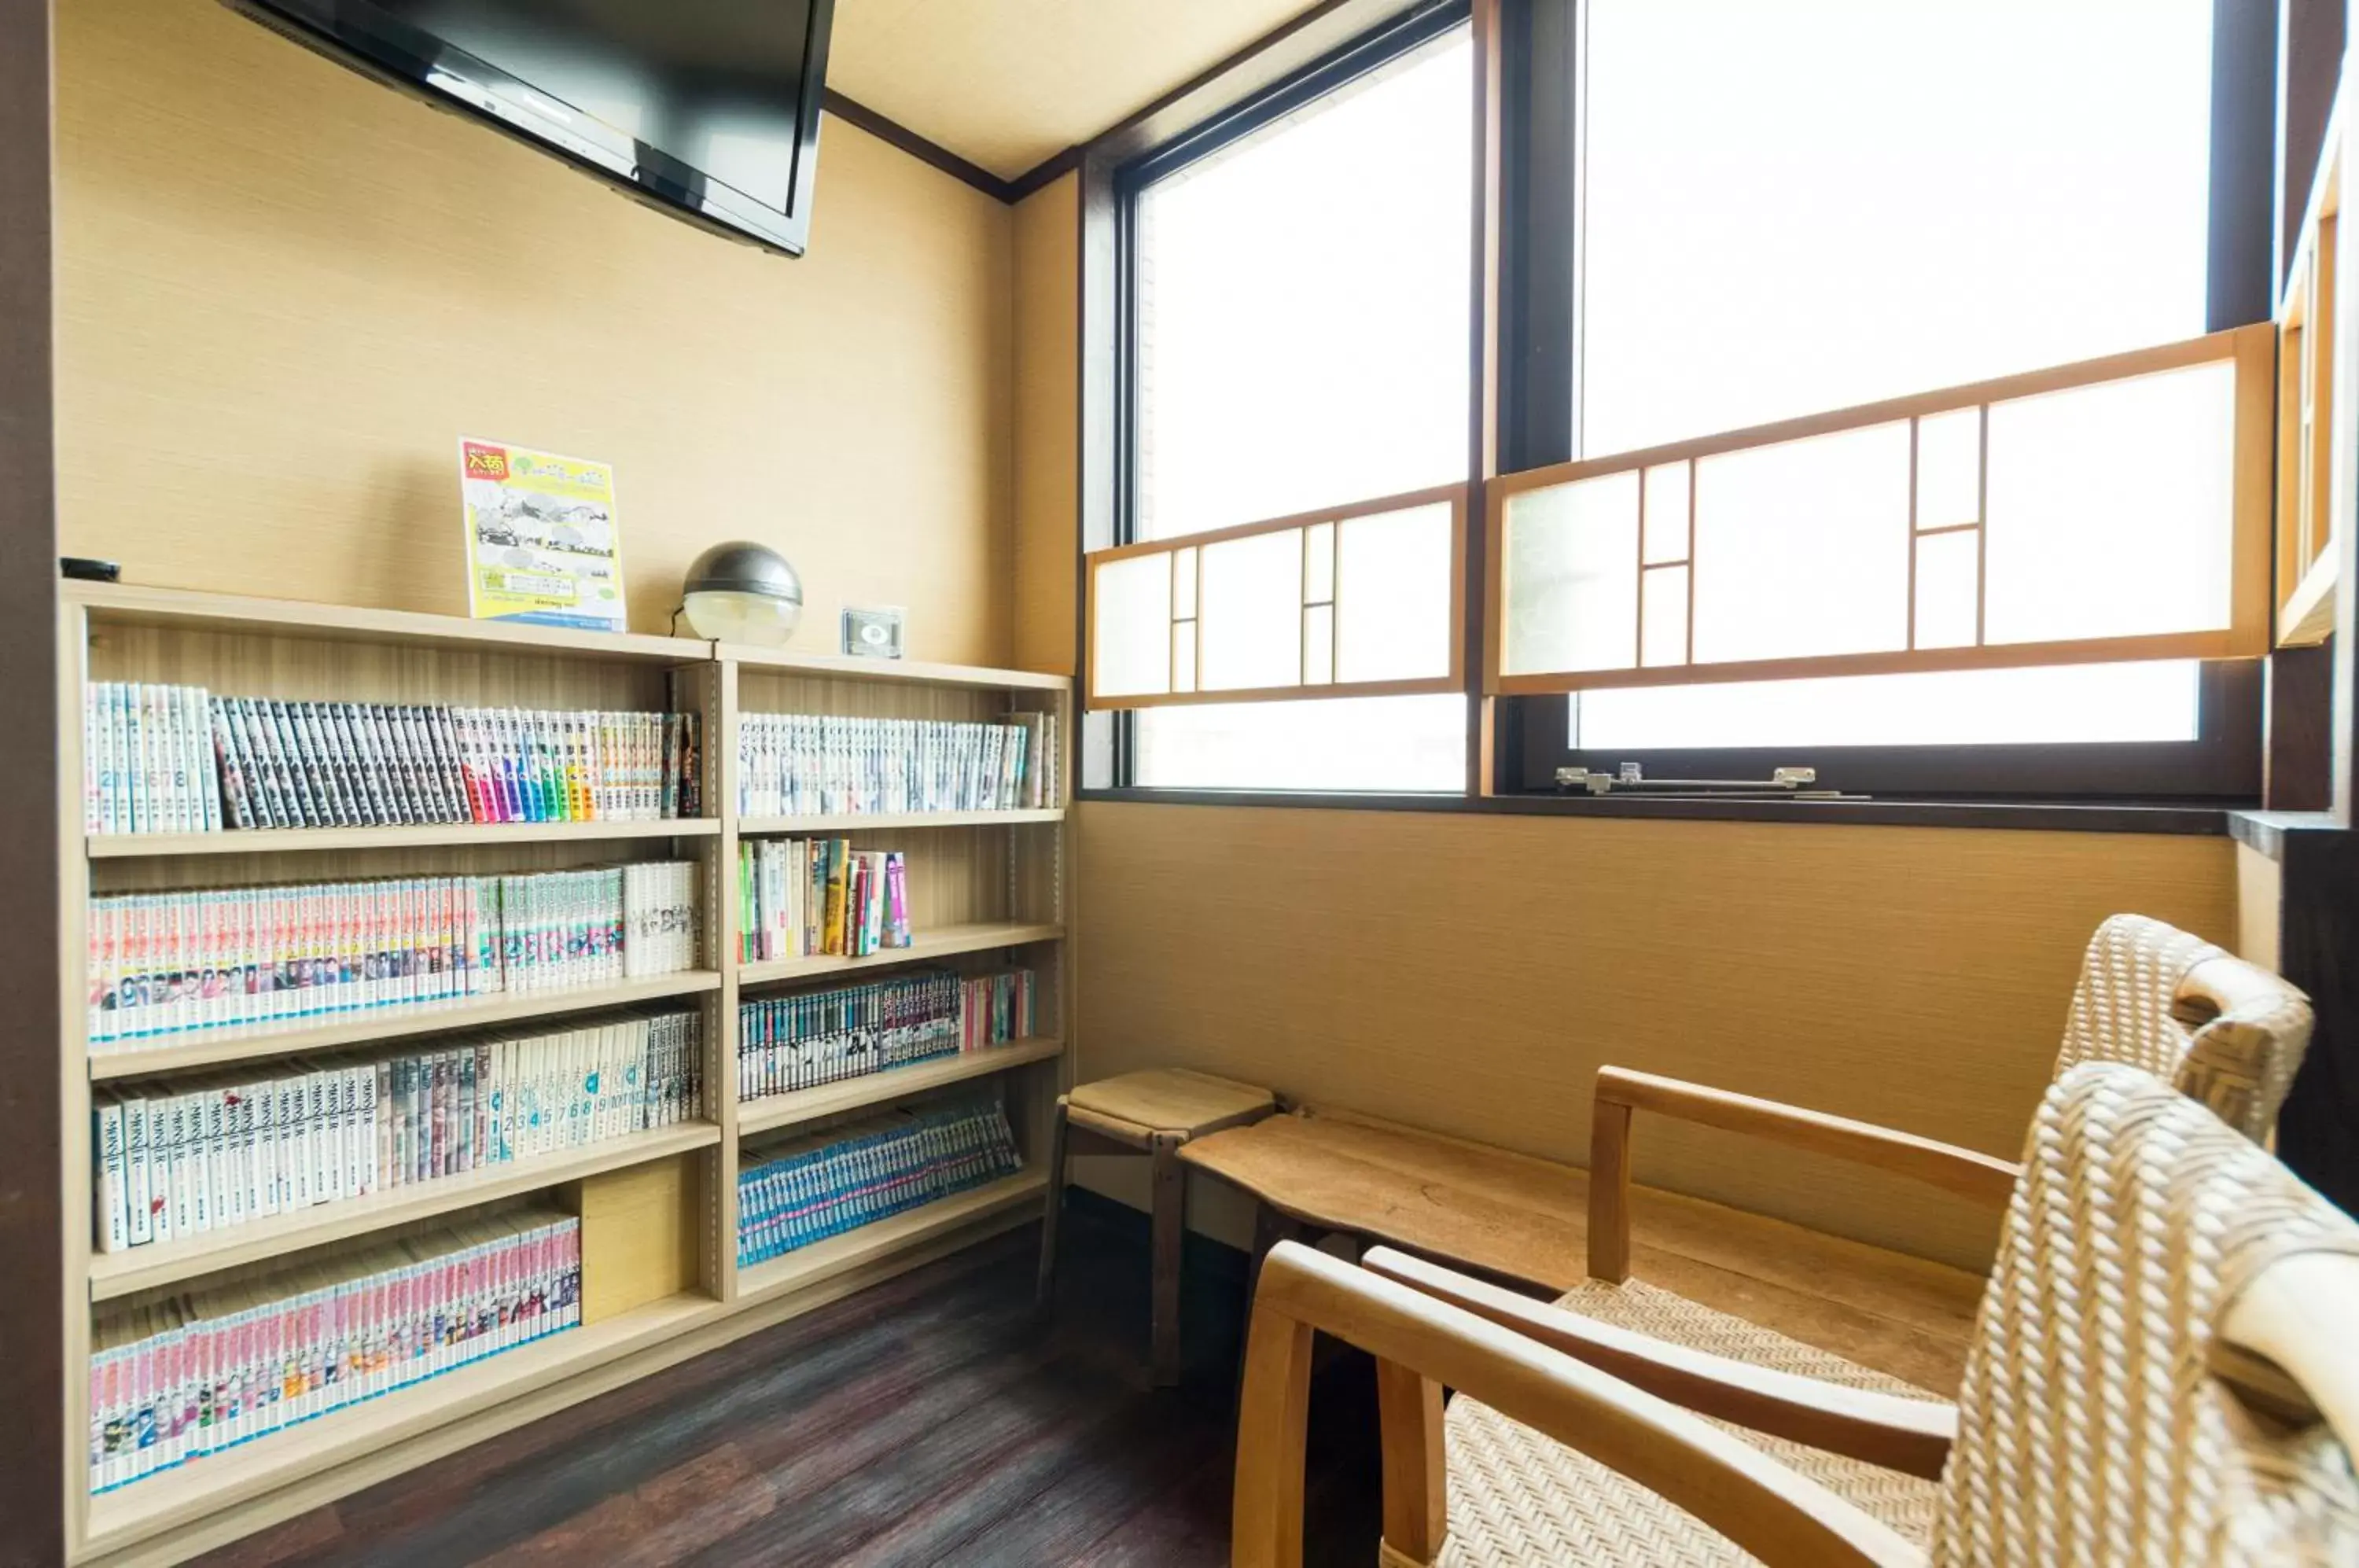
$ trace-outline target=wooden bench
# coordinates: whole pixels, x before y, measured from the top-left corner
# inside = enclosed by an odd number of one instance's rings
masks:
[[[1390,1246],[1558,1295],[1585,1278],[1587,1174],[1581,1170],[1334,1109],[1306,1107],[1193,1139],[1178,1149],[1180,1161],[1242,1190],[1258,1201],[1256,1264],[1278,1241],[1334,1234]],[[1631,1197],[1636,1271],[1650,1283],[1946,1396],[1955,1392],[1984,1279],[1965,1271],[1671,1192],[1634,1186]]]

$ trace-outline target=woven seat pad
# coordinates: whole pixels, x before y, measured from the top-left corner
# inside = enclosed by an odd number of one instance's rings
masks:
[[[1449,1536],[1437,1564],[1451,1568],[1502,1568],[1508,1564],[1594,1564],[1603,1568],[1752,1563],[1756,1560],[1658,1495],[1462,1396],[1451,1401],[1445,1421],[1450,1482]],[[1585,1281],[1559,1303],[1594,1319],[1690,1347],[1837,1385],[1917,1399],[1932,1399],[1924,1389],[1635,1279],[1619,1285]],[[1930,1538],[1940,1491],[1935,1483],[1716,1422],[1920,1543]]]
[[[1075,1086],[1067,1097],[1071,1105],[1153,1130],[1195,1136],[1266,1114],[1275,1108],[1275,1096],[1266,1089],[1182,1069],[1140,1071]]]

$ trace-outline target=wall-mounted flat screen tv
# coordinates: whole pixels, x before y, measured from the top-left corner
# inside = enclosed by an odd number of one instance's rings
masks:
[[[239,10],[369,73],[488,121],[674,212],[788,254],[802,254],[809,229],[832,0],[230,0]]]

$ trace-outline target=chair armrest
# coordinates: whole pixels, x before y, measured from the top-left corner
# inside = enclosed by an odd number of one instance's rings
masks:
[[[2212,1350],[2212,1370],[2287,1419],[2299,1422],[2321,1416],[2344,1445],[2359,1453],[2359,1350],[2349,1333],[2353,1302],[2359,1302],[2359,1257],[2347,1252],[2296,1250],[2276,1259],[2252,1278],[2226,1307]]]
[[[1396,1389],[1408,1377],[1448,1387],[1598,1461],[1693,1515],[1768,1564],[1842,1564],[1865,1568],[1922,1568],[1924,1553],[1888,1527],[1757,1449],[1691,1414],[1563,1354],[1449,1304],[1296,1244],[1280,1244],[1265,1261],[1254,1301],[1241,1399],[1233,1523],[1232,1568],[1299,1568],[1302,1561],[1304,1455],[1313,1332],[1327,1332],[1374,1354]],[[1386,1424],[1386,1477],[1408,1476],[1438,1504],[1439,1399],[1386,1401],[1387,1416],[1408,1405],[1408,1419]],[[1413,1560],[1430,1561],[1446,1530],[1446,1517],[1418,1519],[1417,1500],[1386,1498],[1387,1544]],[[1398,1454],[1404,1438],[1421,1444],[1422,1453]]]
[[[1362,1257],[1362,1267],[1562,1352],[1651,1394],[1706,1416],[1923,1478],[1939,1479],[1956,1434],[1956,1410],[1950,1404],[1843,1387],[1666,1342],[1545,1303],[1388,1247],[1375,1247]]]
[[[2020,1172],[2014,1162],[1867,1123],[1660,1076],[1609,1066],[1599,1068],[1594,1090],[1588,1237],[1590,1276],[1618,1282],[1628,1276],[1630,1161],[1629,1128],[1632,1113],[1639,1108],[1875,1167],[2004,1209]]]

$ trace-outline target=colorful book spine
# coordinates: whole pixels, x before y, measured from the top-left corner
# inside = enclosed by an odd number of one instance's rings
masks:
[[[538,822],[660,820],[701,814],[700,727],[694,713],[461,708],[216,696],[200,687],[92,682],[84,691],[84,829],[92,834]]]
[[[1021,1166],[1003,1105],[986,1098],[920,1109],[897,1109],[821,1133],[793,1138],[745,1160],[738,1173],[740,1267],[749,1266],[1013,1173]]]
[[[553,1212],[525,1210],[476,1216],[392,1240],[376,1242],[262,1277],[156,1300],[107,1304],[94,1315],[89,1373],[88,1465],[92,1492],[106,1492],[500,1353],[578,1326],[581,1320],[581,1242],[579,1219]]]
[[[857,850],[846,839],[740,841],[737,869],[740,962],[749,962],[819,955],[865,956],[885,948],[908,948],[914,942],[906,859],[899,851]]]
[[[144,1039],[359,1009],[442,1002],[486,993],[600,985],[694,968],[700,953],[695,863],[658,862],[595,869],[484,877],[428,877],[114,895],[92,899],[88,915],[89,1039],[95,1043]]]
[[[435,1049],[373,1061],[290,1062],[278,1073],[124,1085],[102,1094],[94,1113],[95,1247],[109,1253],[267,1217],[556,1153],[696,1118],[701,1106],[700,1015],[677,1010],[636,1012],[529,1034],[466,1036]],[[201,1183],[207,1200],[175,1225],[172,1193]]]
[[[970,1030],[963,1012],[972,984],[946,968],[898,972],[866,984],[830,986],[763,996],[739,1005],[738,1090],[741,1101],[779,1094],[957,1053]]]

